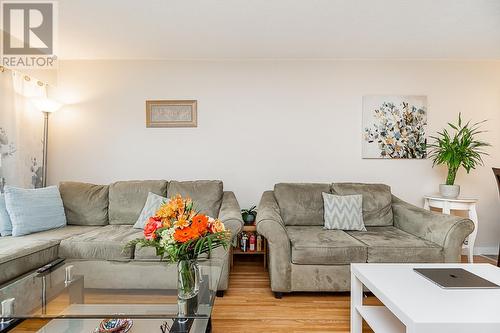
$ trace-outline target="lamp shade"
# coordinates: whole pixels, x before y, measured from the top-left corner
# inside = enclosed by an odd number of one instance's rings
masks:
[[[37,109],[43,112],[47,112],[51,113],[56,111],[60,109],[62,105],[62,104],[54,100],[47,98],[35,98],[31,100],[33,101],[32,102]]]

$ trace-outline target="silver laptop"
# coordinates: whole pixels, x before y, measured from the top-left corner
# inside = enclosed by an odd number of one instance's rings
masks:
[[[443,288],[448,289],[491,289],[500,288],[500,286],[487,280],[464,269],[460,268],[414,268],[414,271]]]

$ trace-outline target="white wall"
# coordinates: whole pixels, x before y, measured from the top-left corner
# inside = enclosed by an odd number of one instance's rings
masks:
[[[435,192],[445,176],[444,168],[431,169],[431,160],[362,160],[361,155],[361,118],[362,96],[366,94],[404,94],[427,95],[429,106],[429,133],[433,133],[462,112],[466,119],[489,120],[484,138],[494,145],[485,161],[487,165],[468,176],[461,170],[457,180],[462,187],[463,194],[478,197],[480,226],[477,245],[494,253],[500,239],[500,202],[491,169],[493,165],[500,166],[500,62],[408,61],[291,61],[60,61],[57,85],[60,98],[69,104],[51,118],[49,181],[74,180],[103,183],[127,179],[223,179],[226,189],[235,191],[242,207],[257,204],[263,191],[272,188],[276,182],[322,182],[345,181],[381,182],[391,185],[395,195],[422,206],[422,194]],[[146,129],[145,124],[145,103],[146,99],[198,99],[199,128],[169,129]]]

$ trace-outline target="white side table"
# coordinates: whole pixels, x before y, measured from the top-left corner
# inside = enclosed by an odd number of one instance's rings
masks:
[[[425,201],[424,206],[425,209],[430,210],[431,207],[436,208],[442,209],[442,213],[449,215],[451,210],[467,211],[469,219],[473,221],[475,227],[473,231],[464,242],[463,247],[467,249],[469,263],[473,263],[473,251],[478,229],[478,220],[477,216],[476,207],[477,199],[471,198],[454,198],[456,199],[445,198],[438,195],[428,195],[424,197]]]

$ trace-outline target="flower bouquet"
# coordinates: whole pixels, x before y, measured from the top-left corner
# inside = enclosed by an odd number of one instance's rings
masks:
[[[190,198],[183,198],[178,194],[160,206],[155,215],[150,217],[144,228],[144,238],[139,238],[128,243],[127,246],[154,247],[158,256],[172,263],[177,263],[178,269],[178,294],[180,298],[187,299],[193,297],[198,293],[200,276],[197,259],[201,254],[210,253],[213,249],[222,246],[226,249],[230,241],[230,232],[226,230],[224,224],[219,220],[200,213],[195,209],[195,205]]]

